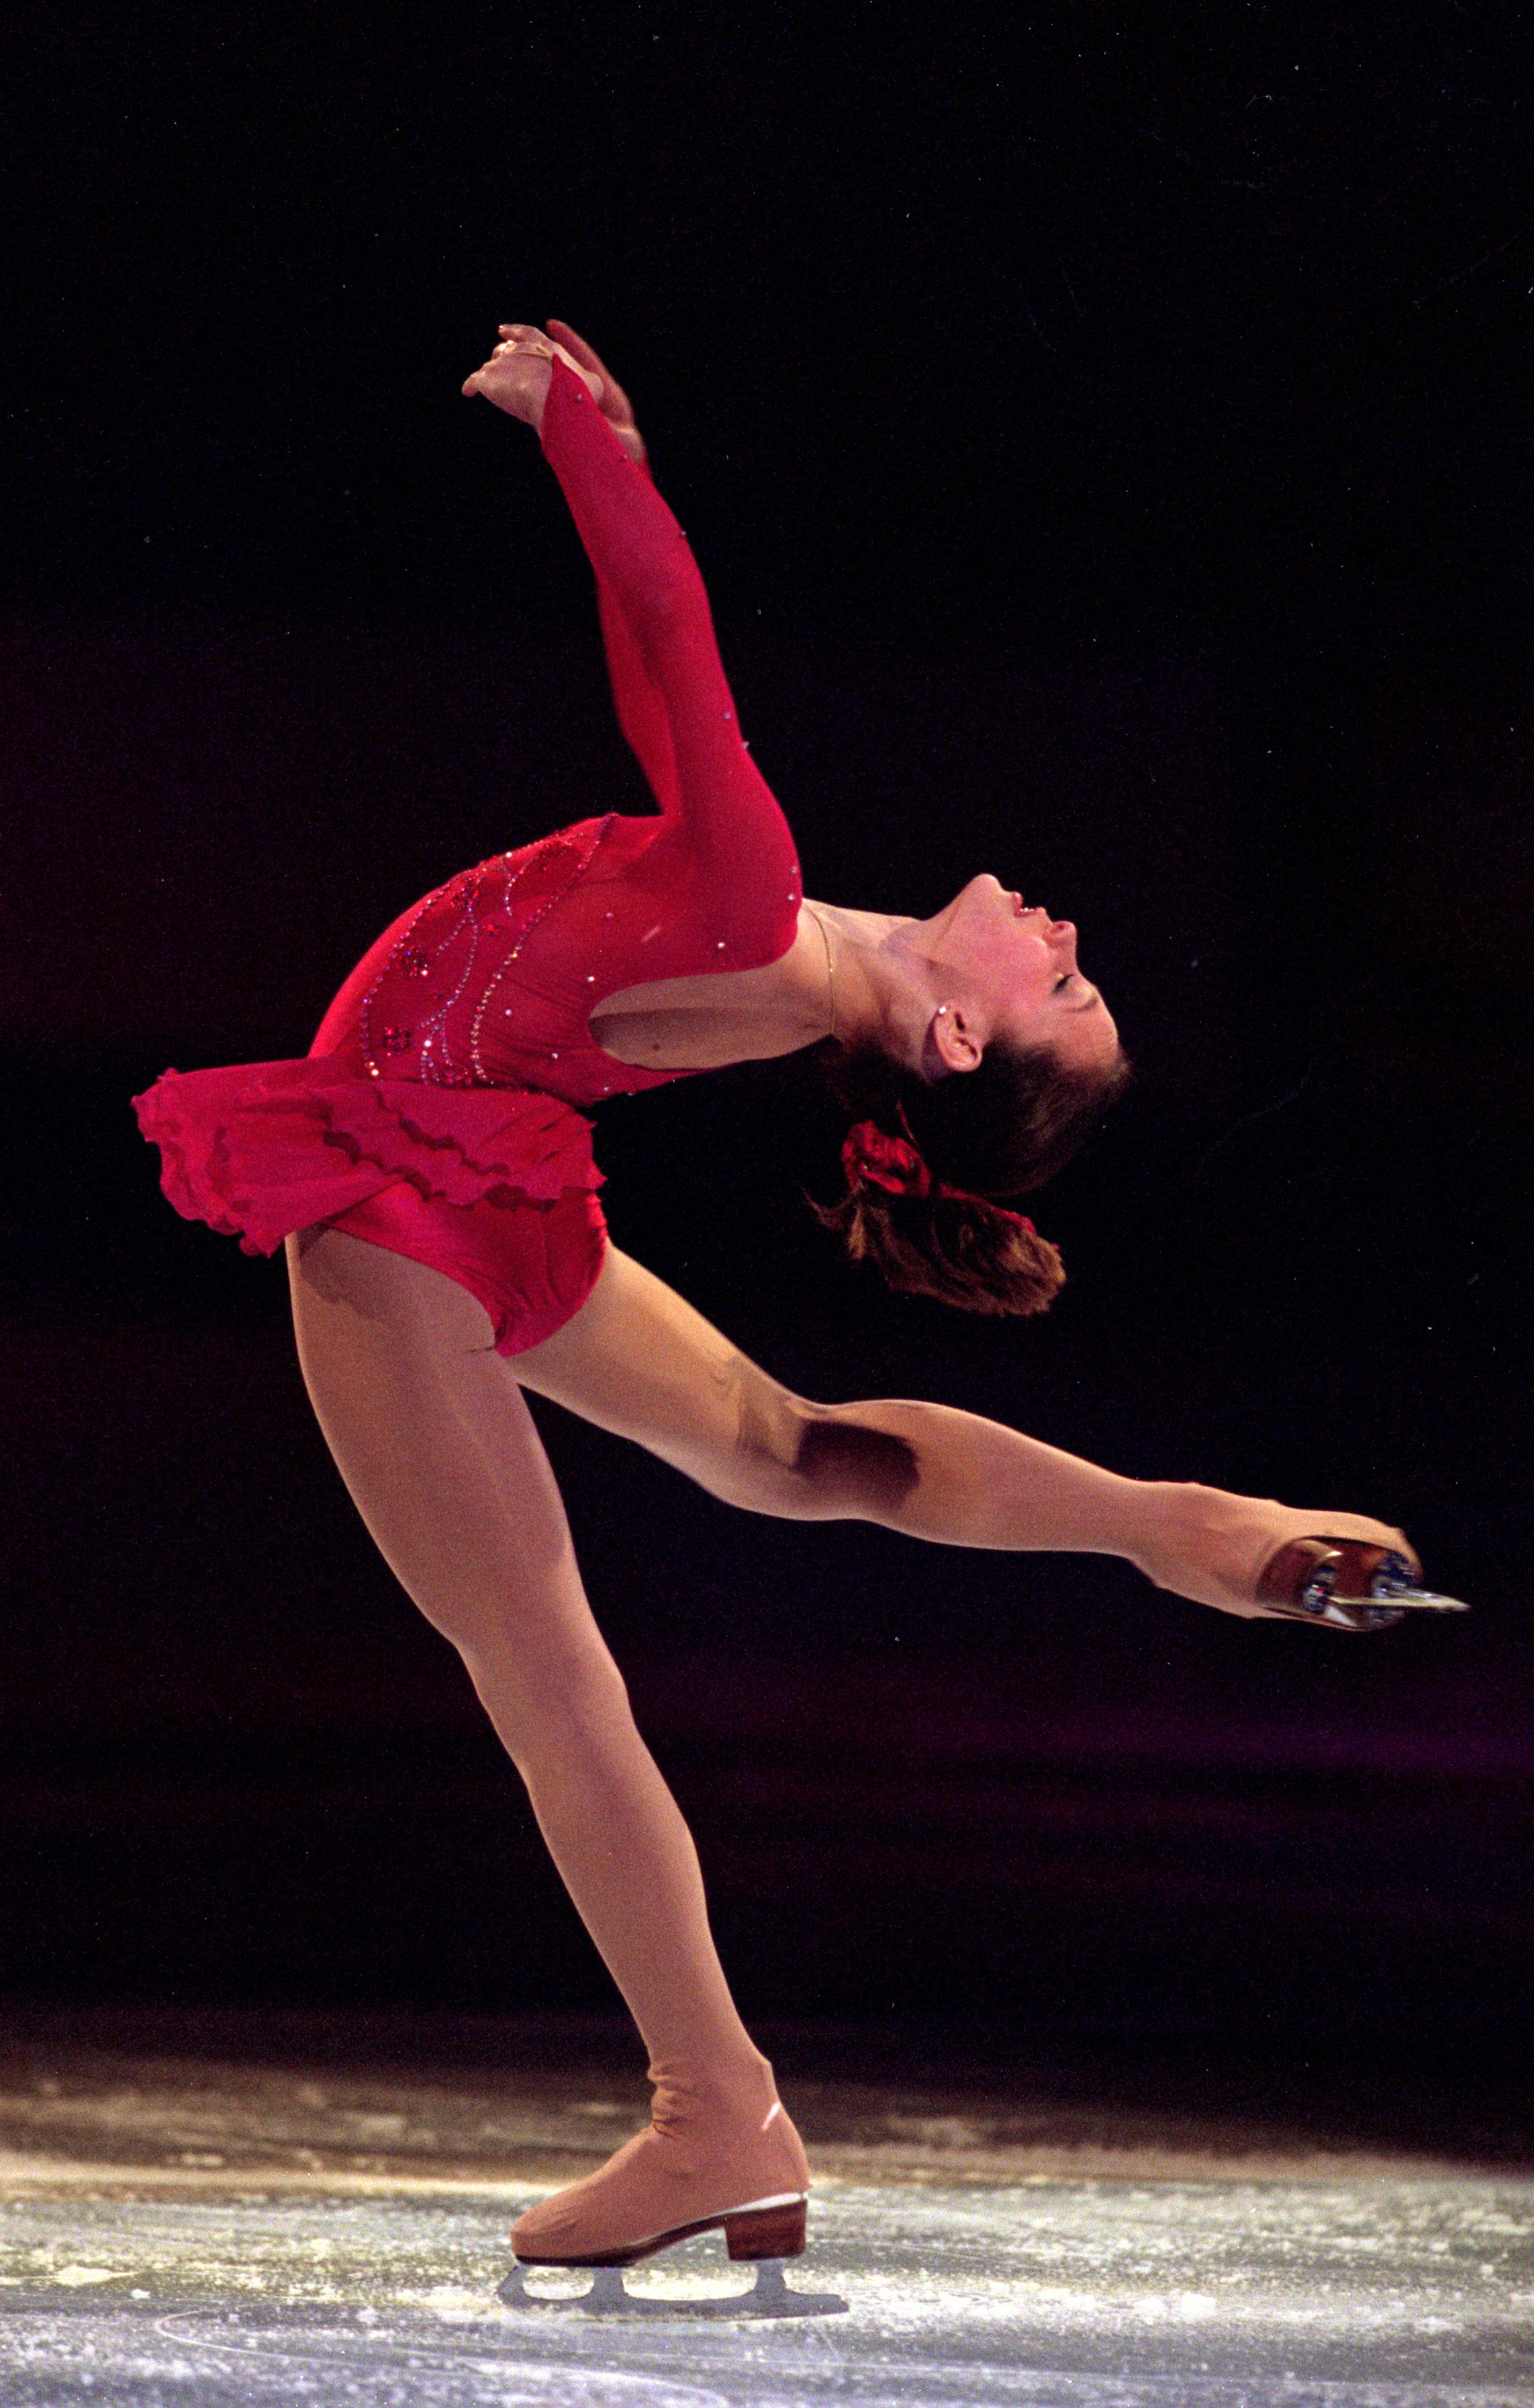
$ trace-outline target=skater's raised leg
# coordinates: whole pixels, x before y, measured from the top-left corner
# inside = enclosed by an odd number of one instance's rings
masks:
[[[1403,1533],[1369,1517],[1318,1509],[1303,1511],[1197,1484],[1127,1479],[986,1418],[927,1401],[886,1398],[827,1406],[798,1398],[770,1378],[664,1283],[609,1245],[596,1286],[583,1308],[551,1339],[513,1359],[523,1383],[663,1456],[718,1497],[756,1512],[800,1519],[860,1518],[938,1543],[999,1550],[1106,1553],[1130,1560],[1160,1586],[1236,1614],[1254,1615],[1261,1569],[1288,1541],[1323,1531],[1413,1554]]]

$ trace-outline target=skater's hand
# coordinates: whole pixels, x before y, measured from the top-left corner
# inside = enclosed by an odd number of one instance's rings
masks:
[[[571,356],[585,369],[599,378],[603,388],[598,397],[601,411],[630,457],[642,466],[647,458],[646,447],[638,430],[628,396],[589,343],[566,322],[552,318],[547,323],[547,332],[567,356]]]
[[[1136,1560],[1157,1586],[1243,1618],[1288,1618],[1254,1601],[1261,1572],[1279,1549],[1297,1538],[1317,1537],[1350,1539],[1401,1554],[1420,1578],[1421,1566],[1403,1531],[1369,1517],[1326,1510],[1297,1510],[1272,1500],[1246,1498],[1195,1484],[1168,1484],[1164,1509],[1147,1544],[1136,1551]]]
[[[538,429],[552,377],[552,360],[557,354],[600,403],[606,386],[602,374],[588,370],[563,344],[532,326],[513,323],[499,327],[500,338],[485,364],[466,379],[461,390],[465,397],[481,394],[500,408]]]
[[[626,452],[640,465],[648,456],[627,395],[590,345],[564,322],[552,318],[545,331],[516,322],[499,326],[500,339],[485,365],[467,379],[461,390],[466,397],[479,394],[536,427],[539,426],[552,378],[552,360],[556,355],[582,380]]]

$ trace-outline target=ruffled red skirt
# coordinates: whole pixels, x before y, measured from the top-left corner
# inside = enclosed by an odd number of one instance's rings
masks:
[[[601,1266],[606,1239],[589,1121],[560,1098],[518,1089],[435,1087],[409,1081],[360,1077],[349,1057],[332,1054],[180,1074],[169,1069],[134,1103],[143,1135],[161,1148],[163,1191],[179,1212],[239,1239],[243,1252],[269,1255],[290,1232],[319,1223],[336,1226],[438,1268],[475,1294],[492,1318],[497,1352],[515,1354],[550,1335],[584,1303]]]

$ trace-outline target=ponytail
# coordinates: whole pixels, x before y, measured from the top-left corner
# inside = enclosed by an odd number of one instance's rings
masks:
[[[932,1296],[966,1311],[1027,1316],[1047,1310],[1066,1280],[1059,1252],[1027,1219],[996,1200],[1041,1186],[1068,1161],[1130,1080],[1130,1063],[1121,1054],[1105,1072],[1068,1068],[1049,1049],[1006,1050],[992,1042],[976,1069],[927,1082],[873,1048],[837,1048],[825,1065],[838,1098],[858,1118],[841,1151],[848,1192],[832,1207],[813,1207],[823,1225],[839,1231],[853,1261],[871,1261],[896,1290]]]

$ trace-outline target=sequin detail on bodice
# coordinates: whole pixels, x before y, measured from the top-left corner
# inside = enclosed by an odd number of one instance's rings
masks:
[[[482,1048],[485,1016],[494,996],[535,931],[588,872],[614,820],[612,815],[566,829],[536,845],[498,855],[457,875],[423,900],[409,915],[361,1004],[357,1035],[368,1076],[414,1078],[427,1084],[460,1088],[508,1083],[486,1068]]]

